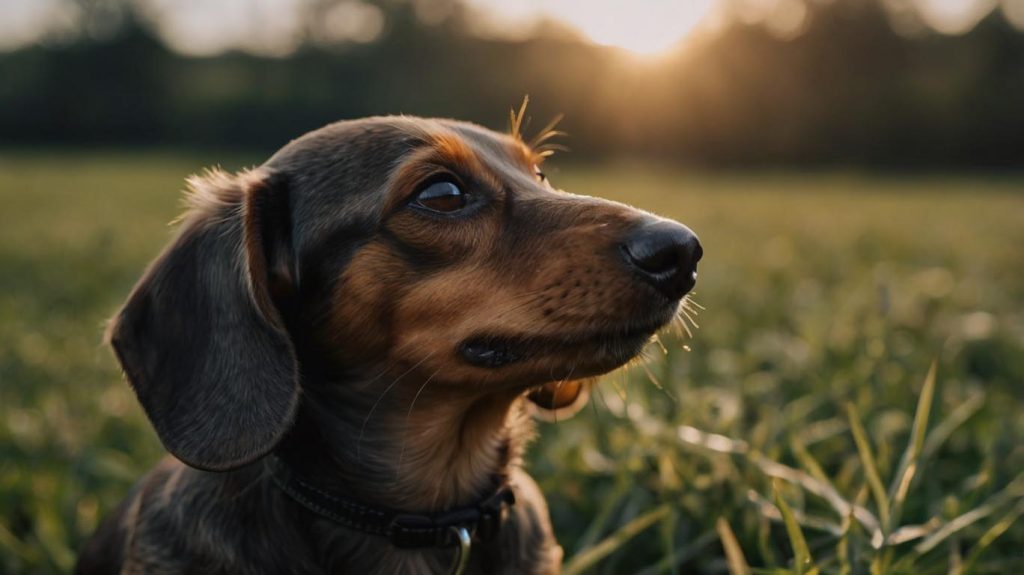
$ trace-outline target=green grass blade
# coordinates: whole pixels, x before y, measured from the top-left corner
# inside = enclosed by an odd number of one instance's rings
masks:
[[[938,517],[934,517],[923,524],[916,524],[902,525],[891,532],[886,539],[886,543],[891,546],[895,546],[919,539],[923,539],[934,532],[943,525],[942,521]]]
[[[575,549],[577,553],[597,542],[601,534],[607,527],[615,510],[621,508],[621,504],[631,492],[632,483],[624,476],[620,476],[609,495],[603,498],[604,502],[584,532],[580,537]]]
[[[631,539],[658,521],[664,519],[671,510],[668,504],[662,504],[656,508],[635,518],[599,543],[576,554],[566,565],[563,571],[564,575],[577,575],[581,573],[620,548]]]
[[[823,532],[838,537],[842,532],[842,526],[826,519],[791,509],[793,517],[801,528]],[[784,516],[778,507],[751,488],[748,492],[748,498],[757,508],[763,518],[784,523]]]
[[[843,498],[821,466],[807,449],[802,439],[793,434],[790,443],[791,450],[799,463],[809,471],[810,475],[818,482],[800,481],[801,486],[806,490],[825,499],[843,520],[851,515],[873,534],[876,539],[882,537],[881,529],[878,521],[870,511],[861,505]]]
[[[963,563],[962,572],[967,573],[973,572],[973,568],[976,563],[982,554],[993,542],[1007,531],[1014,525],[1017,520],[1024,516],[1024,499],[1020,499],[1014,508],[985,532],[971,551],[967,558]]]
[[[780,562],[777,556],[776,543],[772,535],[772,518],[768,517],[763,511],[758,521],[757,530],[757,552],[759,553],[761,561],[766,567],[773,568],[777,567]]]
[[[948,439],[951,435],[984,406],[986,397],[983,391],[974,392],[964,401],[957,406],[946,418],[936,425],[926,439],[920,455],[920,460],[928,460]]]
[[[878,472],[876,462],[866,433],[862,425],[856,407],[851,403],[847,403],[847,412],[852,432],[863,467],[865,476],[870,490],[878,508],[880,522],[885,533],[889,525],[889,506],[886,491]]]
[[[7,550],[11,555],[16,556],[27,563],[36,563],[42,560],[38,549],[24,543],[10,531],[7,528],[3,523],[0,523],[0,551]],[[5,556],[0,553],[0,557]]]
[[[850,535],[855,526],[856,521],[850,512],[844,519],[841,527],[842,531],[836,545],[836,556],[839,567],[838,575],[850,575],[852,572],[852,564],[850,558]]]
[[[949,552],[947,564],[947,573],[950,575],[958,575],[963,573],[963,560],[960,543],[954,539],[952,539],[948,542]]]
[[[804,442],[798,435],[794,434],[790,438],[789,446],[794,456],[797,460],[808,472],[812,476],[821,482],[831,486],[831,482],[821,466],[818,462],[808,450]]]
[[[919,555],[927,553],[953,535],[980,520],[1004,508],[1008,504],[1019,498],[1024,498],[1024,474],[1020,474],[1003,489],[989,498],[985,503],[952,519],[914,547],[914,551]]]
[[[664,556],[670,560],[670,564],[675,565],[674,557],[675,555],[675,547],[674,543],[677,529],[678,519],[678,513],[672,512],[661,523],[660,535]],[[673,567],[670,571],[670,575],[677,575],[677,570]]]
[[[821,480],[801,470],[779,463],[756,452],[747,453],[747,459],[756,466],[766,475],[799,485],[803,490],[826,500],[836,511],[840,517],[844,517],[852,510],[855,516],[862,525],[870,531],[875,539],[882,538],[881,528],[878,519],[866,508],[862,505],[845,500],[828,479]]]
[[[797,575],[803,575],[809,569],[813,568],[811,554],[805,538],[801,529],[793,514],[792,510],[781,495],[778,488],[777,480],[773,480],[773,491],[775,503],[780,512],[794,552],[794,567]]]
[[[725,518],[719,517],[716,523],[716,529],[719,535],[723,548],[725,552],[730,575],[751,575],[751,569],[747,563],[737,539],[734,533]]]
[[[892,532],[898,524],[910,485],[918,468],[920,454],[924,445],[927,432],[928,423],[934,397],[936,377],[937,363],[933,361],[924,382],[918,402],[907,447],[902,457],[898,468],[889,487],[887,496],[891,506],[889,520],[886,529],[887,534]]]
[[[695,557],[711,544],[718,539],[716,532],[709,529],[682,547],[675,549],[671,556],[664,557],[656,563],[639,571],[634,575],[659,575],[677,568],[683,563]]]

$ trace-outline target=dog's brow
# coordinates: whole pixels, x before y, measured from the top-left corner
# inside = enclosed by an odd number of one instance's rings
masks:
[[[471,148],[461,137],[454,133],[450,132],[443,132],[433,136],[431,143],[436,151],[447,163],[472,169],[478,169],[480,163],[476,155]]]
[[[466,173],[493,179],[492,175],[468,143],[455,133],[447,131],[431,134],[420,147],[404,158],[396,170],[392,173],[388,187],[392,191],[383,210],[388,211],[409,194],[414,186],[437,173],[439,167],[447,167],[457,173]]]
[[[522,161],[523,165],[529,170],[533,170],[533,166],[543,164],[544,156],[536,153],[526,144],[517,140],[512,146],[513,150],[513,156]]]

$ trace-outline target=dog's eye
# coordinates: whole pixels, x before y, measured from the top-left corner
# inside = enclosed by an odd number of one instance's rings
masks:
[[[466,207],[468,200],[467,195],[455,184],[449,181],[440,181],[429,185],[419,192],[415,199],[415,204],[429,210],[444,213],[454,212]]]
[[[542,183],[547,182],[547,178],[545,174],[541,171],[539,167],[535,166],[534,167],[535,175],[540,182]]]

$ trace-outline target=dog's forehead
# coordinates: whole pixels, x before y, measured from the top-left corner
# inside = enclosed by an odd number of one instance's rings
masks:
[[[457,135],[474,150],[476,154],[489,163],[496,161],[501,162],[511,161],[517,164],[522,163],[528,165],[532,164],[532,154],[522,141],[507,134],[500,133],[469,122],[446,121],[445,126]]]
[[[273,155],[264,165],[270,168],[285,171],[299,178],[315,178],[358,169],[361,173],[376,172],[380,175],[391,170],[396,163],[415,149],[445,140],[454,135],[479,154],[516,160],[528,160],[529,152],[520,140],[472,123],[448,119],[423,118],[406,116],[385,116],[337,122],[306,134],[294,140]]]
[[[351,196],[371,195],[404,160],[417,150],[426,147],[450,148],[453,141],[486,164],[493,166],[503,164],[529,167],[532,161],[530,152],[520,140],[471,123],[445,119],[431,119],[402,116],[390,116],[338,122],[309,133],[291,142],[276,153],[263,166],[287,174],[293,193],[304,196],[317,196],[319,200],[359,199]]]

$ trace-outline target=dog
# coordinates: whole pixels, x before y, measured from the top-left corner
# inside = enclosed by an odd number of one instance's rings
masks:
[[[400,116],[336,122],[294,140],[255,169],[231,175],[217,169],[189,179],[188,207],[175,238],[151,264],[109,325],[107,336],[130,384],[169,455],[137,484],[81,550],[77,573],[99,573],[558,573],[562,560],[543,494],[520,464],[524,446],[532,434],[531,410],[566,410],[585,397],[592,379],[632,360],[655,333],[673,319],[684,296],[693,288],[703,247],[684,225],[617,203],[556,190],[540,169],[545,153],[516,134],[500,134],[466,122]]]

